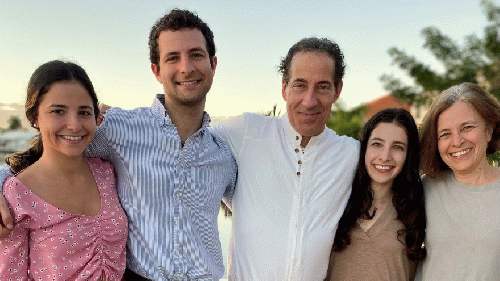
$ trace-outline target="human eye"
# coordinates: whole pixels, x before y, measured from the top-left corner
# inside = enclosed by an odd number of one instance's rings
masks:
[[[379,148],[377,147],[382,147],[382,143],[378,141],[373,141],[372,143],[371,141],[371,146],[374,147]]]
[[[438,134],[438,139],[444,139],[450,136],[450,132],[446,131],[442,132]]]
[[[405,146],[400,144],[397,144],[393,146],[394,148],[395,149],[399,151],[405,151]]]
[[[83,110],[79,112],[80,115],[85,116],[93,116],[93,112],[92,112],[89,110]]]
[[[332,88],[331,85],[327,84],[321,84],[317,86],[317,89],[321,91],[327,91],[331,89]]]
[[[467,132],[473,129],[475,127],[471,125],[464,125],[466,126],[462,127],[462,131],[465,132]]]
[[[168,63],[173,63],[177,61],[178,60],[178,56],[170,56],[166,57],[165,61]]]
[[[198,52],[195,52],[194,54],[193,52],[191,56],[196,59],[201,59],[205,57],[202,53]]]
[[[64,114],[64,110],[60,109],[53,109],[49,112],[56,115],[60,115]]]
[[[292,84],[292,87],[297,88],[303,88],[304,86],[304,84],[300,82],[296,82]]]

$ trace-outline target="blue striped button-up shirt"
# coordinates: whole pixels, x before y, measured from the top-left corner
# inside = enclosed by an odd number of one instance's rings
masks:
[[[224,268],[218,230],[217,219],[222,197],[229,201],[233,194],[237,170],[235,161],[227,144],[220,138],[206,129],[211,119],[204,113],[202,128],[188,138],[183,146],[177,131],[163,105],[164,95],[158,95],[151,108],[140,108],[132,110],[113,108],[106,112],[104,121],[98,129],[94,141],[88,149],[86,155],[97,156],[111,161],[114,165],[118,180],[117,188],[121,203],[129,218],[129,237],[127,245],[127,267],[145,277],[156,280],[218,280],[223,276]]]

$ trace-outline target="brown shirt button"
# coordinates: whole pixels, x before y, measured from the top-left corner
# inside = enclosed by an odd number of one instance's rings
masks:
[[[300,150],[297,148],[295,150],[296,153],[299,153]]]
[[[299,172],[296,173],[299,177],[301,173]]]
[[[300,139],[299,136],[296,136],[296,140],[299,140]]]
[[[299,159],[298,164],[301,165],[302,163],[301,159],[300,161]]]

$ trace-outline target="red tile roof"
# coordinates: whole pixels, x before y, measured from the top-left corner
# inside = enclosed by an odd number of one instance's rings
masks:
[[[383,96],[371,101],[367,103],[367,107],[368,107],[365,113],[365,117],[367,120],[377,113],[379,111],[388,108],[394,108],[392,107],[407,109],[405,110],[410,111],[410,106],[396,98],[393,95],[390,94]]]

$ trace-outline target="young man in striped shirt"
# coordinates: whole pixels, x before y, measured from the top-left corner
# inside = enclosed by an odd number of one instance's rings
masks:
[[[127,244],[127,264],[125,280],[219,280],[223,275],[224,269],[217,225],[217,218],[222,197],[230,199],[234,190],[237,168],[228,145],[220,138],[207,130],[210,119],[204,108],[207,93],[210,89],[217,62],[212,32],[205,23],[190,11],[174,9],[156,22],[151,31],[149,40],[151,68],[157,80],[163,85],[164,93],[156,96],[151,107],[128,110],[113,108],[107,111],[92,143],[87,150],[87,156],[101,157],[113,163],[117,176],[117,188],[121,203],[129,218],[129,238]],[[5,167],[0,175],[0,182],[4,181],[10,171]],[[5,220],[9,215],[4,203],[1,215]],[[0,234],[9,231],[3,227]]]

